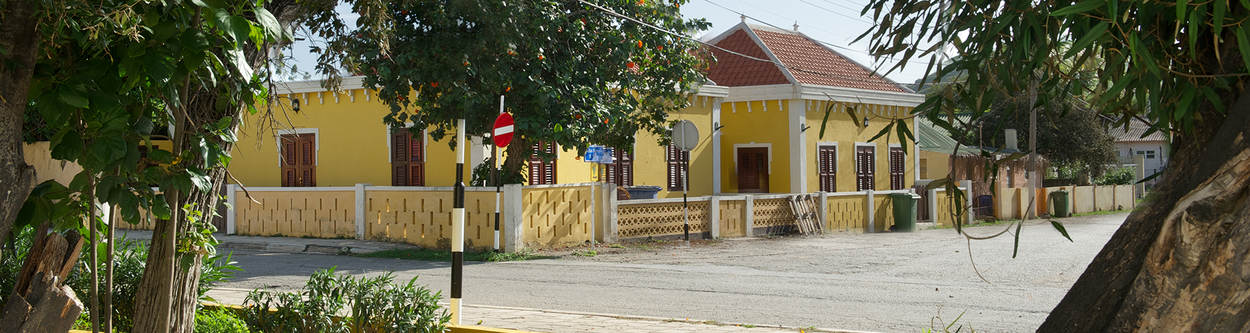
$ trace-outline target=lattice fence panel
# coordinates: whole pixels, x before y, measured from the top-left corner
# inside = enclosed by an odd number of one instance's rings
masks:
[[[787,198],[775,198],[771,199],[756,199],[753,205],[754,213],[753,228],[792,227],[796,227],[796,219],[790,206]]]
[[[654,236],[679,235],[684,233],[683,203],[668,203],[624,204],[618,205],[618,233],[621,238],[630,238]],[[690,233],[700,233],[710,231],[710,223],[708,213],[710,204],[706,201],[689,202]]]

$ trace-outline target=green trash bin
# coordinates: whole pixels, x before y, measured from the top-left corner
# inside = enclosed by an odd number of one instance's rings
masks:
[[[894,231],[903,232],[908,232],[915,231],[916,227],[917,206],[918,196],[908,193],[895,193],[889,195],[892,201],[894,222]]]
[[[1049,198],[1052,205],[1055,217],[1069,217],[1069,192],[1060,190],[1049,194]]]

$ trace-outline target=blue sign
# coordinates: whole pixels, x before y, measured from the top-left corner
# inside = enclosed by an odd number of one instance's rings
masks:
[[[586,162],[593,163],[608,164],[613,163],[613,153],[611,149],[598,145],[592,145],[587,148],[583,158]]]

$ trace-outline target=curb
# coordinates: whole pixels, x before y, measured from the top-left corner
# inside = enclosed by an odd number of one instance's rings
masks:
[[[693,324],[738,327],[771,328],[785,329],[808,332],[849,333],[876,333],[872,331],[866,331],[839,329],[812,327],[808,328],[780,325],[767,325],[731,322],[723,322],[707,320],[699,320],[645,316],[635,315],[626,315],[586,312],[515,307],[486,305],[481,305],[463,304],[462,307],[472,307],[507,310],[526,311],[549,313],[604,317],[629,320],[641,320],[661,322],[677,322]],[[445,305],[441,301],[439,305]]]

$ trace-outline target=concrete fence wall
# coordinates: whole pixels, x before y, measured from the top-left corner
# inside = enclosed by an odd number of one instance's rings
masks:
[[[1054,215],[1054,206],[1049,194],[1062,190],[1068,192],[1068,209],[1071,214],[1087,213],[1101,211],[1131,210],[1135,208],[1134,185],[1091,185],[1089,186],[1063,186],[1039,188],[1036,194],[1035,208],[1039,215]],[[1015,203],[1014,214],[1007,214],[995,215],[1001,219],[1016,219],[1021,217],[1019,207],[1027,207],[1028,201]],[[1019,200],[1021,196],[1027,198],[1028,190],[1023,188],[1009,188],[1018,195],[1007,200]],[[997,199],[995,203],[1003,201]]]

